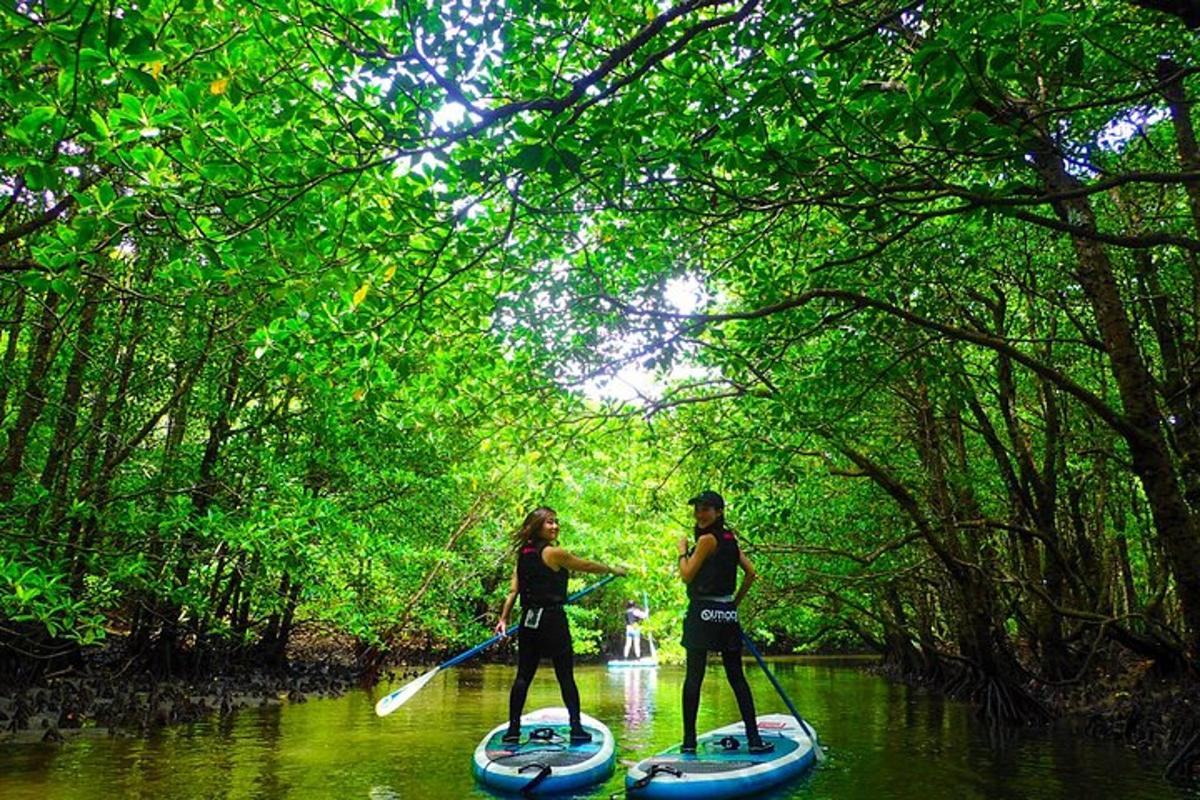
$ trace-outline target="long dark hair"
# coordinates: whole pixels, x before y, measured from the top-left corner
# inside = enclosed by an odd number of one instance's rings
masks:
[[[530,511],[525,518],[521,526],[512,532],[512,545],[514,550],[520,549],[523,544],[531,539],[540,538],[543,527],[547,519],[552,516],[556,516],[556,512],[551,507],[543,506]]]

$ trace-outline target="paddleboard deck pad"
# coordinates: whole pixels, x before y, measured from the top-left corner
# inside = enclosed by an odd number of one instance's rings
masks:
[[[797,777],[815,763],[813,743],[794,717],[780,714],[758,716],[758,725],[763,739],[776,745],[774,751],[766,754],[750,754],[743,722],[716,729],[698,737],[696,754],[681,754],[679,744],[637,764],[627,773],[626,788],[629,797],[656,799],[699,798],[710,800],[741,797],[763,791]]]
[[[499,792],[537,796],[551,795],[578,790],[606,780],[614,771],[615,749],[612,733],[604,724],[584,713],[581,717],[582,726],[592,735],[592,742],[579,745],[570,745],[568,711],[562,707],[539,709],[521,717],[521,739],[517,745],[501,742],[508,723],[498,726],[485,736],[475,750],[473,758],[473,772],[479,782]]]

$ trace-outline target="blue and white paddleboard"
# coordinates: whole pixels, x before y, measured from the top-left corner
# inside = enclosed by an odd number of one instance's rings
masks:
[[[614,771],[615,748],[612,734],[604,724],[584,713],[581,717],[582,726],[593,736],[591,743],[572,746],[569,741],[569,723],[567,709],[559,707],[539,709],[521,717],[521,740],[519,744],[506,744],[501,740],[508,727],[506,723],[499,725],[483,738],[474,753],[472,766],[476,779],[485,785],[500,792],[541,796],[578,790],[606,780]]]
[[[607,668],[612,669],[639,668],[658,668],[658,661],[656,657],[647,657],[639,659],[617,659],[611,660],[606,663]]]
[[[813,743],[793,716],[780,714],[758,716],[758,725],[763,739],[774,743],[775,751],[765,754],[750,754],[742,721],[705,733],[698,738],[696,754],[681,755],[679,745],[637,763],[626,775],[627,796],[639,798],[703,798],[709,800],[740,797],[763,791],[794,778],[807,770],[816,761]]]

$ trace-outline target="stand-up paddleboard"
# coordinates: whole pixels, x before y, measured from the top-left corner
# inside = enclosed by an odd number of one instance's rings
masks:
[[[696,755],[682,755],[678,745],[640,762],[628,771],[625,787],[629,796],[639,798],[703,798],[709,800],[740,797],[763,791],[794,778],[809,768],[815,761],[814,745],[793,716],[780,714],[758,716],[758,725],[763,739],[776,745],[773,753],[750,754],[743,724],[739,722],[705,733],[698,738]]]
[[[591,742],[580,745],[570,745],[568,711],[562,707],[541,709],[524,715],[521,719],[521,739],[519,744],[505,744],[501,740],[508,727],[506,723],[497,726],[478,744],[473,757],[473,773],[482,784],[501,792],[532,795],[547,795],[578,790],[606,780],[614,771],[615,746],[612,734],[604,724],[585,714],[581,716],[581,724],[593,737]]]
[[[647,657],[639,659],[616,659],[606,662],[606,666],[610,669],[639,668],[658,668],[658,661],[656,657]]]

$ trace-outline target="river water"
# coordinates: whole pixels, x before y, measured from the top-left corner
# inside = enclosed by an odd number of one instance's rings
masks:
[[[232,800],[239,798],[358,798],[362,800],[492,798],[472,781],[469,758],[480,737],[504,719],[513,668],[491,665],[455,669],[440,675],[403,708],[385,719],[374,717],[372,704],[389,686],[332,699],[242,711],[231,718],[175,727],[144,738],[89,731],[63,745],[0,744],[0,798],[6,800],[125,798]],[[898,685],[836,662],[801,660],[775,664],[779,678],[826,745],[828,761],[806,777],[766,797],[770,800],[891,800],[967,800],[975,798],[1037,800],[1200,798],[1200,791],[1162,781],[1163,763],[1114,744],[1099,742],[1061,728],[1017,731],[998,738],[976,721],[968,707]],[[608,670],[601,666],[582,666],[576,669],[585,711],[605,722],[618,738],[618,771],[606,784],[583,796],[604,799],[622,790],[625,765],[675,743],[680,735],[682,669]],[[701,731],[737,720],[736,704],[716,663],[706,677],[699,722]],[[551,668],[544,664],[530,693],[527,710],[561,703]],[[750,662],[747,669],[760,713],[786,711],[762,673]]]

